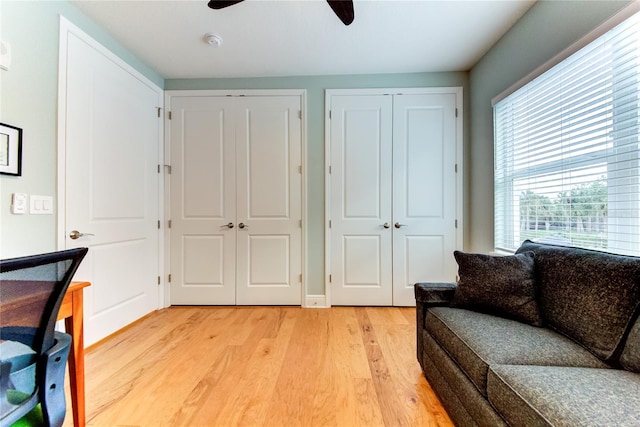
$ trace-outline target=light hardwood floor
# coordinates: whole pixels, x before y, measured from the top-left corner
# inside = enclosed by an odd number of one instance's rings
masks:
[[[422,375],[415,354],[415,308],[369,308],[335,307],[328,309],[305,309],[297,307],[173,307],[155,313],[91,349],[86,356],[86,398],[87,422],[89,426],[387,426],[452,426],[450,420]],[[72,426],[71,413],[68,409],[65,426]]]

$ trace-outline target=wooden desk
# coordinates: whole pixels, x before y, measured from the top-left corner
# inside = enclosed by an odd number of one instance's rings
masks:
[[[85,427],[85,392],[84,369],[84,349],[83,326],[83,288],[90,286],[90,282],[72,282],[69,287],[61,305],[58,316],[58,320],[65,320],[65,331],[72,336],[72,348],[69,355],[68,362],[74,427]]]

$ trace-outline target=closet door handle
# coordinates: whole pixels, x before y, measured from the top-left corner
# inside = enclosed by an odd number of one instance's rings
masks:
[[[241,223],[238,224],[238,227],[241,229],[248,228],[248,225],[245,225],[245,224],[241,222]]]
[[[391,227],[390,226],[388,222],[386,222],[383,224],[383,228],[387,229]]]
[[[404,224],[401,224],[397,222],[393,225],[396,226],[394,227],[398,229],[402,227],[406,227],[408,225]]]
[[[84,233],[78,231],[78,230],[74,230],[70,232],[69,237],[74,240],[84,236],[95,236],[94,234],[90,233]]]
[[[227,227],[228,229],[232,229],[234,228],[234,224],[231,222],[228,223],[228,224],[221,226],[223,227]]]

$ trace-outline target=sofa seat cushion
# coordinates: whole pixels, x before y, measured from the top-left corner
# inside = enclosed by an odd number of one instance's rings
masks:
[[[519,366],[495,365],[490,368],[488,376],[488,398],[495,408],[512,427],[523,426],[636,426],[640,426],[640,375],[617,369],[602,369],[538,366]]]
[[[518,364],[604,368],[608,366],[582,347],[569,339],[548,329],[536,327],[512,320],[463,309],[444,307],[428,308],[425,318],[425,329],[449,355],[474,384],[482,395],[486,397],[486,379],[489,366],[495,364]]]

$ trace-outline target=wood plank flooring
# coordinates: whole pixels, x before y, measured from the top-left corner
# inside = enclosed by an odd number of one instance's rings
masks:
[[[328,309],[305,309],[297,307],[173,307],[155,313],[93,348],[86,355],[86,395],[87,425],[92,426],[424,426],[453,426],[450,420],[422,374],[415,355],[415,308],[373,308],[335,307]],[[65,426],[72,426],[71,412],[68,408]]]

